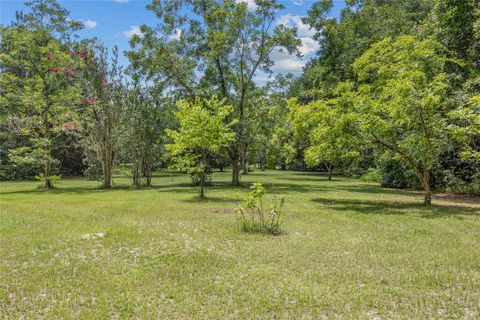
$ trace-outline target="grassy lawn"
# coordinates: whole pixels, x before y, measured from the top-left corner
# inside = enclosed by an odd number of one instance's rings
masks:
[[[189,177],[160,174],[153,179],[154,187],[138,190],[128,187],[129,179],[116,178],[117,189],[100,191],[96,182],[79,179],[66,179],[53,191],[37,190],[37,182],[2,182],[0,224],[0,318],[75,318],[216,319],[313,318],[461,318],[472,319],[480,317],[480,200],[472,198],[436,196],[432,208],[423,207],[421,194],[378,187],[358,180],[342,178],[327,181],[325,176],[292,172],[268,171],[242,177],[244,182],[262,181],[276,184],[277,193],[285,196],[288,215],[282,236],[242,234],[232,210],[238,203],[237,194],[244,195],[249,189],[245,187],[234,188],[228,185],[229,173],[214,173],[214,185],[206,189],[207,200],[197,200],[197,189],[188,185]],[[84,234],[105,233],[104,237],[85,239]]]

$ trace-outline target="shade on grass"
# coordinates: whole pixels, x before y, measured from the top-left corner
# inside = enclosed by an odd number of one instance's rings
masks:
[[[57,189],[49,191],[37,190],[35,182],[2,182],[0,224],[0,318],[40,317],[61,318],[193,318],[198,319],[227,318],[309,318],[336,317],[475,318],[480,316],[480,203],[474,198],[436,197],[431,208],[422,206],[422,195],[407,191],[380,188],[357,180],[337,177],[328,182],[325,176],[291,172],[256,172],[244,177],[244,182],[262,181],[267,184],[275,183],[278,195],[285,196],[288,215],[283,236],[242,234],[232,210],[238,204],[237,193],[247,194],[248,187],[229,187],[230,173],[215,173],[205,201],[197,199],[197,189],[188,185],[189,177],[159,173],[153,180],[154,188],[140,189],[129,188],[127,178],[116,178],[117,188],[110,190],[97,189],[98,183],[81,179],[65,179]]]

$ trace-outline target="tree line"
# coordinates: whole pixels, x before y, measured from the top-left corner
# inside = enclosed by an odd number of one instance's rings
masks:
[[[257,0],[254,9],[242,1],[228,0],[154,0],[146,7],[157,16],[157,25],[141,25],[141,35],[133,35],[126,53],[130,64],[120,65],[118,48],[108,48],[96,39],[79,39],[75,33],[83,27],[81,22],[70,20],[68,11],[53,0],[26,1],[27,13],[20,12],[10,25],[1,27],[0,58],[1,125],[0,175],[2,179],[16,179],[36,176],[50,189],[60,175],[81,174],[100,179],[105,188],[112,187],[114,166],[127,166],[135,186],[150,186],[153,171],[168,166],[189,173],[201,187],[201,196],[213,168],[231,167],[231,184],[238,185],[242,175],[253,169],[271,168],[301,170],[336,172],[377,181],[388,187],[420,188],[425,191],[425,203],[430,205],[432,191],[439,190],[466,193],[480,193],[480,6],[477,0],[408,0],[396,1],[374,0],[348,0],[338,19],[330,17],[333,0],[315,1],[302,21],[313,30],[320,47],[314,58],[308,62],[300,76],[278,75],[262,86],[255,85],[255,77],[261,72],[272,75],[273,53],[281,51],[300,57],[301,42],[296,29],[278,23],[279,13],[284,7],[277,0]]]

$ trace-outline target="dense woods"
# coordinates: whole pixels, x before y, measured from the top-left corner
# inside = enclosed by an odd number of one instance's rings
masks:
[[[334,1],[318,0],[312,4],[303,22],[316,32],[314,38],[320,45],[316,57],[308,63],[299,77],[288,74],[274,76],[264,87],[254,83],[259,71],[272,75],[272,53],[277,49],[300,57],[300,42],[295,28],[276,23],[282,4],[274,0],[258,0],[254,9],[241,1],[154,0],[146,8],[156,14],[158,24],[140,26],[141,34],[132,37],[129,50],[123,54],[116,47],[108,48],[96,39],[79,39],[74,33],[83,27],[82,22],[71,20],[68,12],[54,0],[33,0],[26,3],[27,10],[18,13],[15,21],[1,27],[0,54],[0,142],[0,176],[1,180],[40,179],[45,189],[52,188],[61,176],[82,175],[99,180],[104,188],[115,186],[114,173],[117,168],[127,169],[135,186],[151,186],[152,171],[172,167],[190,174],[193,182],[201,185],[201,194],[214,169],[232,169],[231,184],[240,184],[242,174],[269,168],[329,172],[329,179],[334,179],[333,173],[360,177],[378,182],[387,187],[423,189],[424,203],[430,205],[432,192],[480,194],[480,3],[476,0],[348,0],[338,19],[329,17]],[[121,54],[128,56],[129,65],[118,63]]]

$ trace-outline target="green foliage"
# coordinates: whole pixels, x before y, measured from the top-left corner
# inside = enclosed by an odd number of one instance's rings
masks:
[[[46,189],[50,187],[49,177],[52,165],[51,161],[53,140],[61,133],[63,124],[72,117],[74,104],[79,100],[79,86],[73,70],[78,64],[78,60],[69,51],[69,46],[53,36],[56,30],[62,27],[63,33],[70,29],[71,24],[65,21],[65,12],[54,10],[43,3],[57,4],[53,1],[35,1],[30,4],[37,17],[42,16],[42,24],[35,24],[33,20],[34,15],[27,15],[19,24],[8,27],[1,27],[2,35],[0,42],[0,68],[2,72],[0,76],[0,85],[3,89],[0,98],[0,107],[4,110],[3,119],[13,115],[24,119],[20,134],[43,141],[44,183]],[[51,21],[56,21],[55,27],[49,27]],[[26,145],[20,148],[30,147]]]
[[[50,175],[49,178],[51,184],[51,188],[55,187],[57,185],[61,182],[61,176],[57,175]],[[34,177],[38,181],[43,182],[45,179],[45,177],[43,173],[40,173]]]
[[[275,190],[274,188],[274,199],[273,204],[268,205],[264,204],[264,197],[266,193],[266,190],[262,182],[254,182],[250,188],[250,191],[244,200],[244,206],[240,206],[235,209],[235,211],[241,221],[242,230],[246,232],[259,233],[278,235],[282,232],[281,226],[285,219],[286,215],[284,209],[285,201],[283,197],[282,197],[277,205]]]
[[[480,160],[480,95],[470,97],[464,105],[450,112],[449,114],[452,119],[456,121],[455,124],[451,125],[449,129],[453,137],[464,145],[461,155],[462,159],[473,159]]]
[[[173,162],[170,167],[185,171],[190,174],[194,174],[200,176],[200,197],[204,196],[203,189],[206,177],[209,158],[234,140],[235,134],[232,130],[232,126],[236,124],[236,120],[226,121],[234,109],[230,106],[225,104],[225,99],[219,100],[215,98],[208,100],[201,100],[199,97],[192,101],[182,100],[178,102],[178,110],[174,114],[179,123],[179,128],[176,130],[167,129],[166,133],[174,141],[166,145],[166,149],[170,152]]]
[[[271,68],[274,64],[273,53],[280,50],[298,55],[301,42],[296,36],[296,30],[276,23],[277,14],[285,7],[276,0],[257,1],[255,10],[251,10],[244,1],[186,0],[156,0],[147,6],[160,19],[156,29],[145,25],[141,26],[142,36],[134,36],[131,41],[132,50],[127,54],[135,67],[139,66],[153,79],[165,80],[182,97],[191,98],[196,96],[207,98],[215,95],[223,99],[233,107],[232,117],[239,120],[233,129],[236,133],[228,154],[233,168],[232,183],[239,184],[239,160],[242,155],[244,167],[247,161],[248,146],[251,142],[251,132],[255,132],[258,122],[255,117],[259,114],[254,102],[255,94],[254,76],[260,71],[271,73]]]
[[[119,131],[121,116],[127,93],[123,82],[124,78],[123,69],[118,60],[119,56],[118,47],[113,47],[110,54],[106,46],[96,41],[82,43],[83,58],[81,72],[81,80],[82,98],[77,110],[77,120],[83,133],[82,142],[85,147],[86,161],[89,167],[88,171],[94,176],[101,176],[103,188],[110,188],[113,184],[113,173],[119,146]]]
[[[301,137],[305,137],[309,144],[304,153],[304,158],[308,167],[316,167],[323,163],[327,163],[330,173],[332,167],[344,163],[349,162],[359,157],[360,138],[357,118],[356,114],[352,113],[352,101],[347,96],[335,99],[314,101],[306,105],[299,105],[296,99],[289,100],[290,114],[293,124],[296,129],[297,136]]]
[[[131,169],[129,174],[132,176],[132,183],[138,187],[143,186],[151,186],[152,173],[155,167],[159,168],[162,164],[161,160],[164,153],[164,145],[166,141],[164,130],[172,126],[173,122],[172,110],[174,105],[168,98],[162,96],[163,87],[159,85],[148,87],[143,85],[138,73],[133,71],[134,77],[138,75],[139,79],[133,81],[127,90],[120,123],[119,143],[121,147],[119,151],[119,161],[127,163],[131,163]]]
[[[361,180],[367,182],[376,182],[380,183],[382,180],[383,179],[382,174],[380,170],[376,168],[368,168],[365,174],[360,177]]]
[[[435,2],[430,0],[387,1],[381,0],[347,1],[346,6],[342,11],[338,19],[332,18],[333,0],[320,0],[314,2],[303,21],[316,31],[314,38],[319,41],[320,47],[318,57],[308,64],[300,80],[302,90],[298,93],[300,98],[307,101],[330,98],[338,84],[342,82],[355,79],[355,72],[351,64],[373,45],[386,37],[395,37],[399,35],[410,34],[431,11]]]
[[[467,182],[456,175],[451,171],[446,171],[443,178],[442,182],[444,186],[443,188],[445,192],[457,194],[480,195],[480,172],[475,173],[470,177],[471,181]]]
[[[376,44],[355,61],[354,65],[360,85],[355,93],[355,111],[360,123],[360,129],[369,140],[388,150],[394,154],[398,160],[405,161],[414,169],[426,193],[425,203],[429,203],[430,196],[431,172],[438,157],[446,142],[447,126],[444,100],[447,87],[445,71],[445,58],[441,52],[441,47],[437,42],[430,40],[422,40],[413,36],[402,36],[395,39],[387,38]]]

